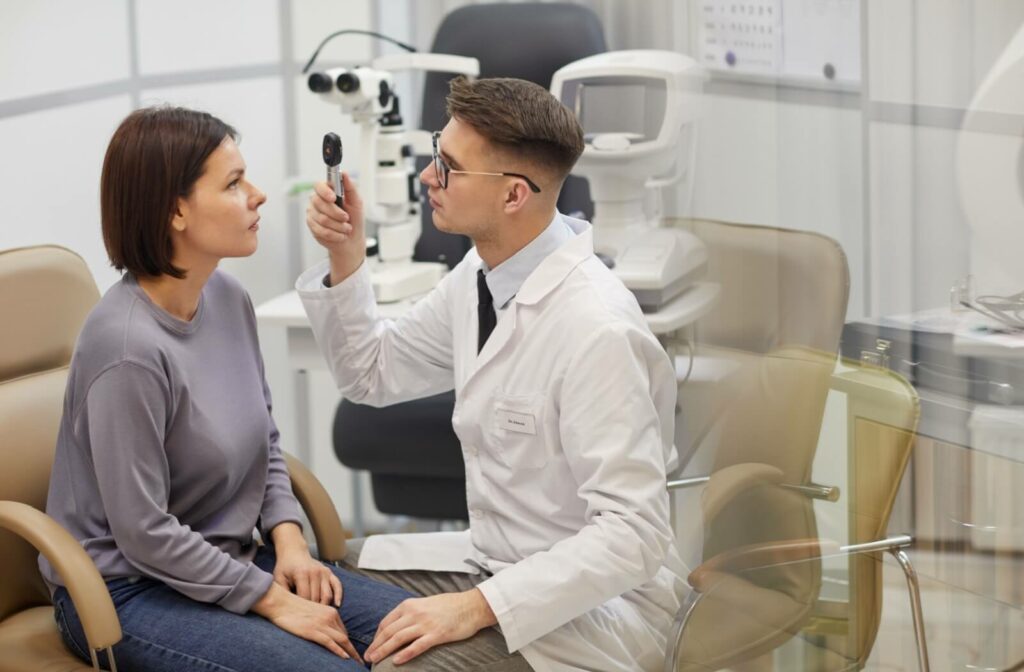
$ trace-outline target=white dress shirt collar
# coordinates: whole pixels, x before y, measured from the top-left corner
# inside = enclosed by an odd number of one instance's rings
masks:
[[[574,231],[563,219],[562,215],[556,211],[552,221],[538,236],[508,259],[492,269],[488,269],[486,262],[482,263],[487,285],[491,292],[496,310],[503,310],[518,292],[525,281],[544,260],[575,235]]]

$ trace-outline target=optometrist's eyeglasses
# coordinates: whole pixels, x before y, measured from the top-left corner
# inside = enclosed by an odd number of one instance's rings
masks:
[[[433,164],[437,178],[443,189],[447,189],[450,174],[482,175],[487,176],[501,176],[516,177],[524,180],[527,184],[533,193],[540,193],[541,189],[529,178],[523,174],[507,172],[489,172],[458,170],[450,167],[440,154],[439,145],[440,132],[435,131],[432,135],[433,145]]]

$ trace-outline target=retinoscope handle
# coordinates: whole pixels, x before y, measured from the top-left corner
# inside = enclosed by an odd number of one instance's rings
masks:
[[[340,169],[336,166],[328,166],[327,171],[327,180],[331,185],[336,196],[335,203],[338,207],[344,207],[344,188],[341,179]]]
[[[342,158],[342,147],[340,137],[334,133],[326,133],[323,139],[322,153],[324,162],[327,166],[327,180],[331,185],[336,196],[335,203],[340,207],[344,207],[344,190],[341,178],[340,165]]]

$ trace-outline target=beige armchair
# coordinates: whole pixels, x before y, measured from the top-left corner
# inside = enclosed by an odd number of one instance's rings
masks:
[[[731,408],[725,419],[728,429],[711,475],[672,481],[670,488],[703,486],[702,511],[705,533],[704,561],[687,578],[692,590],[677,619],[665,672],[705,672],[722,669],[773,669],[743,666],[767,655],[797,636],[808,649],[799,670],[861,670],[870,654],[882,617],[882,554],[891,552],[906,575],[920,670],[927,672],[929,665],[917,578],[904,549],[914,541],[907,535],[887,536],[887,526],[900,483],[913,447],[919,407],[916,391],[900,376],[890,371],[844,360],[835,368],[830,355],[817,357],[794,350],[766,355],[744,383],[746,392]],[[823,375],[830,388],[845,397],[847,436],[819,438],[818,391]],[[838,452],[846,478],[841,486],[820,485],[809,480],[817,443],[831,439],[841,443]],[[847,536],[838,540],[823,537],[818,531],[814,500],[824,500],[822,506],[845,506]],[[843,560],[848,593],[840,600],[822,598],[822,562]]]
[[[0,672],[74,672],[90,669],[64,647],[54,619],[53,609],[37,566],[38,553],[45,555],[64,579],[79,615],[93,656],[93,667],[97,669],[96,652],[109,649],[122,638],[121,628],[104,581],[81,546],[53,520],[43,513],[63,402],[66,379],[75,340],[88,313],[100,296],[84,261],[69,250],[54,245],[0,251],[0,436],[0,573],[5,578],[0,586]],[[297,460],[287,455],[293,489],[309,520],[322,560],[337,562],[345,556],[345,535],[330,498],[315,477]]]
[[[696,324],[693,350],[701,363],[679,393],[685,427],[679,447],[684,460],[692,459],[685,474],[669,481],[670,492],[702,488],[699,503],[689,499],[691,510],[699,505],[703,537],[701,562],[688,578],[692,591],[676,622],[665,672],[768,669],[774,652],[796,637],[819,644],[820,654],[804,658],[802,670],[860,669],[871,649],[881,618],[881,554],[891,551],[908,575],[921,668],[926,671],[928,663],[915,576],[903,549],[911,543],[909,536],[886,538],[889,515],[913,442],[918,410],[916,393],[906,381],[893,373],[838,360],[837,352],[850,292],[846,256],[837,242],[817,233],[704,220],[677,221],[698,236],[708,247],[707,279],[720,284],[720,295],[713,309]],[[829,393],[842,395],[848,409],[846,443],[821,431]],[[823,564],[834,565],[844,562],[850,593],[841,605],[823,597]],[[826,486],[812,482],[812,469],[820,445],[831,446],[844,478]],[[843,538],[826,538],[818,531],[820,507],[847,512]]]

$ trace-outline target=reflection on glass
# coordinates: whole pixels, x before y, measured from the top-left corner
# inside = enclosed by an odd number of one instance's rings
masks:
[[[711,471],[703,492],[704,561],[688,578],[695,592],[679,622],[677,670],[723,669],[772,654],[796,635],[821,651],[813,669],[841,669],[862,665],[868,657],[880,625],[882,590],[880,553],[908,544],[910,539],[885,541],[888,521],[912,446],[918,411],[917,395],[901,376],[884,370],[836,360],[833,354],[790,346],[764,355],[743,354],[747,361],[734,376],[736,395],[723,413]],[[831,459],[842,458],[846,465],[843,484],[818,484],[811,481],[829,389],[845,395],[848,408],[848,433],[827,449]],[[842,505],[848,519],[846,538],[826,538],[819,533],[817,508]],[[823,595],[823,558],[845,560]],[[862,545],[880,542],[871,554]],[[846,588],[836,595],[837,584]]]

